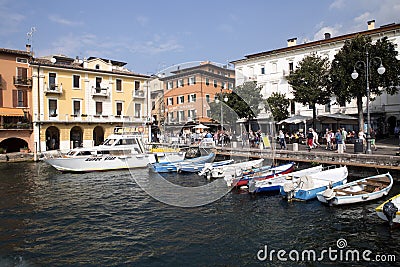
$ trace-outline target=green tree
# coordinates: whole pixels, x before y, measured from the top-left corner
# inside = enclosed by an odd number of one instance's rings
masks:
[[[288,108],[290,104],[290,102],[288,98],[287,99],[285,94],[283,94],[274,92],[271,95],[266,101],[267,101],[269,108],[269,109],[273,116],[275,121],[280,121],[285,119],[288,118],[289,114]]]
[[[392,95],[398,92],[397,85],[399,85],[400,69],[399,61],[396,57],[398,53],[397,52],[394,45],[385,37],[372,44],[371,38],[359,35],[353,39],[346,41],[341,50],[336,54],[331,66],[329,88],[336,96],[337,102],[342,105],[356,98],[357,103],[359,122],[359,129],[363,129],[364,122],[363,111],[363,105],[362,98],[367,96],[366,83],[366,51],[368,51],[370,63],[369,78],[369,87],[372,95],[378,95],[382,94],[383,90]],[[387,69],[382,76],[376,71],[381,62],[376,57],[381,58],[383,66]],[[351,78],[351,73],[356,69],[360,76],[355,80]]]
[[[327,87],[328,83],[330,65],[328,59],[320,57],[314,54],[307,56],[300,61],[296,70],[290,73],[287,79],[289,84],[292,86],[293,90],[294,100],[303,104],[304,105],[309,105],[313,111],[313,126],[315,129],[316,111],[316,105],[319,104],[324,105],[330,101],[331,91],[329,91]]]
[[[257,117],[261,110],[260,105],[263,102],[261,92],[261,87],[257,87],[256,83],[252,82],[245,82],[244,84],[236,87],[231,93],[227,93],[217,94],[216,98],[223,100],[222,105],[224,125],[227,123],[236,123],[236,120],[240,118],[245,118],[249,121]],[[215,120],[220,121],[221,115],[221,103],[212,102],[210,105],[210,112],[211,118]],[[225,96],[229,99],[227,102],[223,101]]]

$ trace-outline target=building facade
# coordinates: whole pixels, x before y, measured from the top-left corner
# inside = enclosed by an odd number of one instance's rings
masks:
[[[267,98],[274,92],[285,94],[287,98],[293,99],[292,89],[285,78],[290,72],[294,70],[300,61],[305,57],[312,54],[327,58],[332,61],[335,55],[343,46],[345,41],[353,38],[357,35],[361,35],[370,36],[373,42],[386,36],[388,40],[395,44],[397,51],[400,51],[400,24],[391,24],[382,26],[378,28],[375,27],[375,20],[368,21],[368,30],[355,33],[333,37],[327,32],[322,40],[297,44],[297,38],[292,38],[287,41],[287,47],[254,54],[246,55],[244,59],[233,61],[235,68],[236,85],[240,85],[247,81],[255,81],[262,89],[263,98]],[[395,126],[400,124],[400,95],[391,96],[384,93],[380,96],[374,96],[374,100],[370,103],[371,121],[373,128],[382,128],[383,131],[392,133]],[[343,106],[336,105],[336,98],[333,96],[330,103],[326,105],[317,105],[317,115],[337,112],[352,115],[357,115],[357,106],[355,100]],[[312,109],[299,103],[291,101],[290,110],[290,114],[294,115],[296,114],[308,116],[312,116]],[[364,101],[364,113],[366,113],[366,98]],[[387,69],[391,66],[385,66]],[[322,128],[323,124],[318,126]]]
[[[91,57],[87,59],[71,58],[61,55],[49,56],[51,57],[35,58],[30,63],[32,70],[33,124],[36,152],[58,149],[64,150],[80,146],[88,147],[99,144],[119,126],[129,126],[136,127],[135,131],[142,134],[146,138],[149,133],[146,124],[149,116],[147,110],[147,80],[149,76],[135,73],[128,70],[124,67],[127,63],[101,58]]]
[[[27,45],[27,51],[0,48],[0,148],[2,152],[17,152],[21,149],[28,149],[33,150],[32,107],[32,103],[31,70],[29,66],[29,62],[31,58],[30,46]]]
[[[182,127],[188,124],[202,123],[210,126],[213,122],[209,115],[210,107],[208,103],[215,101],[216,94],[230,91],[234,88],[235,78],[234,70],[230,69],[226,66],[219,66],[208,61],[205,61],[196,66],[187,68],[180,69],[179,67],[168,76],[159,79],[164,83],[163,105],[159,105],[164,109],[163,121],[161,121],[162,126],[172,132],[180,131]]]

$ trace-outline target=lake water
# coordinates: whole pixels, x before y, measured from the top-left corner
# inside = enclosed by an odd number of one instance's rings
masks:
[[[184,208],[167,205],[151,197],[135,182],[129,171],[119,171],[78,174],[62,174],[44,163],[9,163],[0,165],[0,266],[256,266],[260,265],[279,266],[395,266],[400,260],[399,242],[400,238],[400,229],[390,230],[387,224],[380,220],[373,209],[384,200],[343,207],[327,207],[317,201],[289,203],[276,195],[260,195],[254,196],[238,191],[231,191],[218,200],[206,205],[192,208]],[[295,256],[294,251],[314,250],[319,253],[330,248],[338,250],[337,257],[349,250],[356,250],[360,253],[370,249],[369,259],[378,255],[394,255],[398,262],[385,262],[347,261],[344,257],[331,260],[327,254],[318,261],[292,261],[288,255]],[[187,186],[198,186],[208,183],[205,179],[196,175],[169,174],[165,177],[173,183],[182,183]],[[285,250],[287,262],[278,259],[276,253],[272,258],[261,261],[265,250]],[[154,173],[145,168],[134,170],[136,176],[146,179],[157,179]],[[400,193],[400,187],[397,183],[388,196]]]

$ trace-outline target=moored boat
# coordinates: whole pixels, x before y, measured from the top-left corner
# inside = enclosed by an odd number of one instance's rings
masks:
[[[249,181],[253,179],[255,181],[259,181],[269,179],[275,177],[279,175],[286,174],[292,172],[294,168],[294,162],[289,162],[291,163],[284,164],[277,166],[272,167],[268,166],[267,170],[262,170],[254,172],[248,174],[244,173],[241,176],[237,177],[226,177],[224,178],[227,183],[228,187],[234,186],[235,187],[247,186]]]
[[[186,164],[184,162],[180,164],[178,164],[177,168],[177,172],[181,172],[196,173],[202,171],[205,166],[205,164],[210,164],[214,167],[216,167],[225,166],[230,164],[234,161],[231,159],[230,160],[218,161],[210,163],[202,162],[199,163],[195,162]]]
[[[317,193],[325,190],[329,187],[333,187],[341,185],[347,183],[348,171],[346,166],[343,167],[337,167],[333,168],[329,167],[322,171],[304,176],[298,179],[284,183],[284,184],[280,189],[280,194],[287,198],[289,200],[295,199],[298,200],[309,200],[313,199],[317,197]]]
[[[399,225],[400,223],[400,194],[399,194],[395,196],[386,201],[380,205],[375,209],[379,218],[388,222],[391,228],[394,224]]]
[[[249,189],[249,193],[276,192],[279,192],[280,188],[289,180],[294,180],[307,175],[318,172],[322,171],[323,167],[321,164],[317,166],[313,167],[286,174],[281,174],[275,177],[268,179],[258,181],[251,179],[248,184]]]
[[[264,159],[256,159],[258,160],[254,160],[248,161],[235,163],[227,165],[221,166],[213,166],[213,163],[206,163],[205,166],[202,171],[198,172],[200,176],[206,176],[208,180],[209,179],[213,178],[214,179],[227,177],[231,177],[237,175],[241,175],[244,173],[242,172],[247,173],[254,170],[262,167],[262,162],[263,164]]]
[[[188,159],[170,162],[164,162],[158,163],[156,162],[151,164],[152,169],[157,172],[161,173],[172,172],[178,172],[179,168],[183,168],[190,165],[194,166],[194,164],[203,164],[207,162],[211,162],[215,158],[215,154],[214,153],[210,153],[209,155]]]
[[[331,188],[329,188],[324,191],[317,194],[317,197],[320,202],[325,203],[331,205],[337,205],[350,204],[368,201],[377,199],[387,195],[391,188],[393,184],[393,180],[392,176],[388,173],[383,174],[372,176],[358,180],[342,185]]]
[[[125,127],[118,127],[114,129],[114,134],[108,136],[102,144],[98,146],[87,148],[84,147],[72,149],[65,154],[60,154],[56,156],[53,154],[44,154],[44,161],[51,165],[58,170],[65,172],[83,172],[98,171],[115,170],[145,167],[151,162],[155,162],[154,155],[145,152],[140,133],[134,133],[129,130],[125,131]]]

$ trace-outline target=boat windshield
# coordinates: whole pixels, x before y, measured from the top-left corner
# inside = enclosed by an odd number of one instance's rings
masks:
[[[114,144],[117,140],[118,139],[106,139],[103,144],[103,145],[110,146]]]

